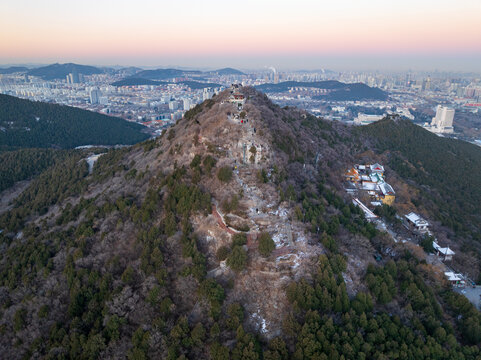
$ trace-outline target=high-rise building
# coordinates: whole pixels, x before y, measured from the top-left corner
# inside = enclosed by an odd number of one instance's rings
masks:
[[[76,72],[72,72],[74,73],[69,73],[66,77],[68,85],[69,84],[74,84],[79,83],[79,74]]]
[[[207,100],[212,98],[213,94],[213,92],[211,88],[204,88],[203,91],[203,101]]]
[[[99,99],[101,95],[101,94],[100,90],[96,89],[92,89],[91,91],[90,89],[90,103],[93,104],[97,104],[99,103]]]
[[[425,79],[423,80],[422,89],[424,91],[429,91],[431,88],[431,80],[429,76],[428,75],[427,79]]]
[[[279,75],[280,74],[276,73],[274,75],[274,84],[278,84],[279,82]]]
[[[432,119],[431,126],[431,131],[439,133],[453,133],[453,123],[455,110],[451,108],[440,105],[438,105],[436,109],[436,116]]]
[[[186,111],[190,109],[191,105],[191,100],[188,98],[184,98],[183,101],[183,109]]]

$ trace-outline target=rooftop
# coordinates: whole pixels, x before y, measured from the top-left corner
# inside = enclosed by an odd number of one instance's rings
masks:
[[[429,224],[428,222],[415,213],[413,212],[412,212],[407,215],[404,216],[411,222],[418,226],[428,226]]]

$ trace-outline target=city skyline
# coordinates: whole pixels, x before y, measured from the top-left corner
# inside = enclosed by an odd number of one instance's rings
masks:
[[[481,71],[481,24],[479,20],[481,2],[473,0],[451,1],[406,1],[401,4],[389,4],[376,0],[365,2],[345,0],[330,4],[305,0],[292,3],[247,0],[236,6],[227,6],[218,0],[199,3],[188,0],[167,3],[142,0],[133,3],[129,1],[84,1],[80,7],[56,0],[38,1],[22,0],[0,4],[0,64],[70,62],[101,65],[167,66],[173,64],[186,67],[220,67],[229,66],[246,69],[274,66],[280,69],[313,69],[320,68],[370,70],[418,70]]]

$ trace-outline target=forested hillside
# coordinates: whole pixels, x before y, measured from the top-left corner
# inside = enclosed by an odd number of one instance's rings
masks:
[[[371,125],[358,128],[359,132],[368,136],[377,151],[388,155],[389,165],[394,170],[402,177],[406,179],[420,191],[421,197],[417,199],[417,203],[428,209],[436,219],[454,230],[459,239],[472,239],[476,241],[473,245],[473,249],[477,249],[481,240],[481,148],[463,141],[439,137],[413,124],[409,121],[395,118],[383,120]]]
[[[73,153],[73,151],[50,149],[21,149],[23,150],[0,152],[0,162],[1,166],[0,175],[0,192],[13,185],[15,182],[31,178],[39,174],[50,166],[65,159]]]
[[[35,358],[58,359],[251,359],[255,360],[316,359],[480,359],[481,315],[463,296],[453,292],[426,261],[420,260],[410,249],[367,221],[359,207],[353,205],[338,179],[346,165],[372,144],[356,143],[363,136],[377,142],[378,136],[370,133],[357,134],[342,124],[324,121],[295,108],[280,108],[252,88],[240,88],[246,99],[242,123],[229,115],[240,110],[229,102],[229,90],[193,108],[163,136],[128,148],[112,149],[100,157],[90,175],[83,154],[74,153],[45,170],[15,201],[14,207],[0,216],[0,308],[0,354],[9,359]],[[388,248],[394,250],[383,259],[374,260],[374,255]]]
[[[71,107],[26,100],[6,95],[0,95],[0,151],[4,150],[26,148],[71,148],[83,145],[102,145],[133,144],[146,139],[148,135],[142,132],[143,126],[120,119]]]

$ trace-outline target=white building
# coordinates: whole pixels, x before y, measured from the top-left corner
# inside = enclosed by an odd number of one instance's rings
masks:
[[[455,111],[454,109],[440,105],[438,105],[436,109],[436,116],[432,120],[430,127],[428,127],[428,131],[429,130],[436,133],[449,133],[447,134],[453,133],[453,122]]]
[[[357,125],[367,125],[378,121],[384,118],[385,117],[384,113],[383,115],[374,115],[359,113],[357,117],[354,120],[354,124]]]
[[[188,98],[184,98],[183,101],[183,108],[185,111],[190,110],[191,106],[191,100]]]
[[[210,99],[213,97],[214,91],[210,88],[204,88],[203,91],[203,101]]]
[[[169,109],[173,111],[177,110],[179,108],[179,104],[178,101],[173,100],[169,102]]]
[[[453,256],[455,255],[455,252],[450,249],[449,246],[444,248],[439,246],[439,245],[437,242],[433,241],[433,248],[435,249],[437,257],[438,256],[443,257],[443,260],[446,261],[451,261]]]
[[[414,212],[412,212],[405,216],[408,225],[411,229],[420,233],[426,233],[430,230],[428,230],[429,223]]]
[[[90,99],[90,103],[93,104],[97,104],[99,103],[99,99],[101,95],[101,94],[100,90],[96,89],[92,89],[91,91],[90,89],[90,93],[89,95]]]
[[[445,275],[447,279],[451,284],[452,286],[457,287],[464,287],[465,285],[465,281],[463,278],[462,274],[457,274],[451,271],[447,272],[445,272]]]

